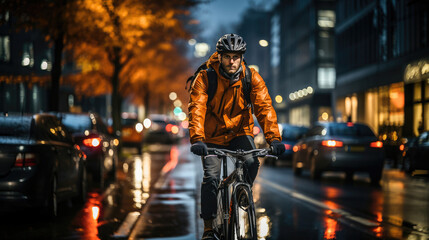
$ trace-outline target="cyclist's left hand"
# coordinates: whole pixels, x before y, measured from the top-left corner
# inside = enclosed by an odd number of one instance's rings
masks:
[[[280,155],[285,152],[285,148],[284,144],[277,140],[274,140],[271,144],[272,154],[275,155]]]

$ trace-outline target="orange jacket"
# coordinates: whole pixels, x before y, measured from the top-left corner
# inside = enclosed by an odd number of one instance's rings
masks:
[[[207,106],[208,94],[207,96],[208,84],[207,71],[203,70],[198,74],[191,87],[190,96],[190,101],[188,106],[190,139],[191,143],[199,141],[221,145],[228,145],[229,141],[238,136],[247,135],[253,136],[254,121],[252,115],[251,108],[247,107],[244,95],[242,91],[242,83],[241,78],[245,77],[245,66],[242,62],[242,67],[243,71],[240,75],[240,80],[230,86],[229,80],[222,76],[219,72],[219,63],[217,51],[208,60],[207,65],[216,71],[218,84],[216,92],[213,98]],[[252,87],[250,95],[254,109],[254,113],[260,124],[265,135],[267,142],[270,143],[275,140],[282,141],[279,132],[276,113],[272,105],[268,90],[261,76],[251,67],[252,75],[252,79],[251,83]]]

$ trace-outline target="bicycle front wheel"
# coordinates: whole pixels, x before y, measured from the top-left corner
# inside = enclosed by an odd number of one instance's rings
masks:
[[[241,186],[237,186],[232,196],[231,210],[230,227],[230,239],[243,240],[247,239],[252,240],[257,240],[256,219],[255,210],[252,193],[249,187],[243,185]]]

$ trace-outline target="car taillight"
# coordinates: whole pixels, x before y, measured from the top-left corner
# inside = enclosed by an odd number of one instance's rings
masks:
[[[291,150],[292,146],[289,144],[284,144],[285,148],[285,150]]]
[[[335,140],[326,140],[322,141],[322,146],[329,147],[341,147],[343,146],[343,142]]]
[[[17,154],[14,166],[17,167],[26,167],[33,166],[37,165],[37,159],[35,154],[31,153],[21,153]]]
[[[100,145],[101,139],[97,137],[98,138],[88,138],[83,140],[83,144],[88,147],[98,147]]]
[[[400,152],[401,151],[404,151],[405,148],[404,144],[401,144],[399,147]]]
[[[299,150],[299,146],[295,146],[297,145],[293,146],[293,152],[297,152]]]
[[[260,129],[259,127],[255,126],[253,128],[253,135],[255,135],[259,134],[261,130]]]
[[[171,124],[167,124],[165,128],[165,129],[167,132],[171,132],[173,125]]]
[[[372,142],[370,143],[370,147],[375,148],[382,148],[383,147],[383,143],[380,141],[375,141],[377,142]]]

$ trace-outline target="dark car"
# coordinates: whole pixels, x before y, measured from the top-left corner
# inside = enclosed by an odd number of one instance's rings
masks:
[[[403,169],[408,173],[412,174],[416,170],[429,170],[429,131],[421,133],[418,137],[410,139],[406,144],[405,147],[403,161]]]
[[[151,123],[149,128],[145,130],[144,137],[144,143],[159,143],[170,144],[175,143],[179,140],[181,135],[181,131],[184,132],[179,125],[179,123],[169,118],[168,116],[160,114],[150,116]]]
[[[103,187],[107,179],[108,180],[114,180],[116,168],[118,161],[118,151],[117,147],[119,142],[114,136],[109,133],[106,125],[98,115],[94,113],[57,113],[57,115],[62,122],[72,133],[73,138],[76,144],[78,144],[82,150],[87,156],[87,165],[88,173],[91,174],[93,181]]]
[[[354,172],[361,171],[368,172],[372,183],[377,185],[381,179],[384,162],[383,142],[377,140],[377,138],[374,133],[367,125],[363,124],[347,122],[348,123],[323,122],[319,122],[309,129],[306,135],[294,146],[293,165],[294,174],[299,175],[303,169],[309,169],[313,179],[318,179],[324,171],[345,171],[347,179],[352,180]]]
[[[31,207],[41,209],[41,213],[49,217],[57,216],[57,202],[75,197],[80,201],[85,201],[87,188],[85,161],[85,155],[73,142],[70,134],[56,116],[48,114],[35,114],[33,115],[12,115],[0,117],[0,205],[3,210],[20,209],[24,207]]]
[[[137,118],[137,116],[126,114],[122,114],[121,122],[122,128],[121,142],[123,146],[137,148],[138,152],[141,153],[141,149],[143,142],[143,125]]]
[[[267,158],[265,161],[266,164],[271,165],[276,165],[280,162],[284,162],[287,164],[291,165],[292,161],[293,149],[293,147],[304,134],[308,131],[308,127],[300,126],[293,125],[284,123],[280,123],[279,126],[279,130],[281,131],[282,141],[285,147],[285,151],[282,155],[278,156],[278,159],[272,158]]]

